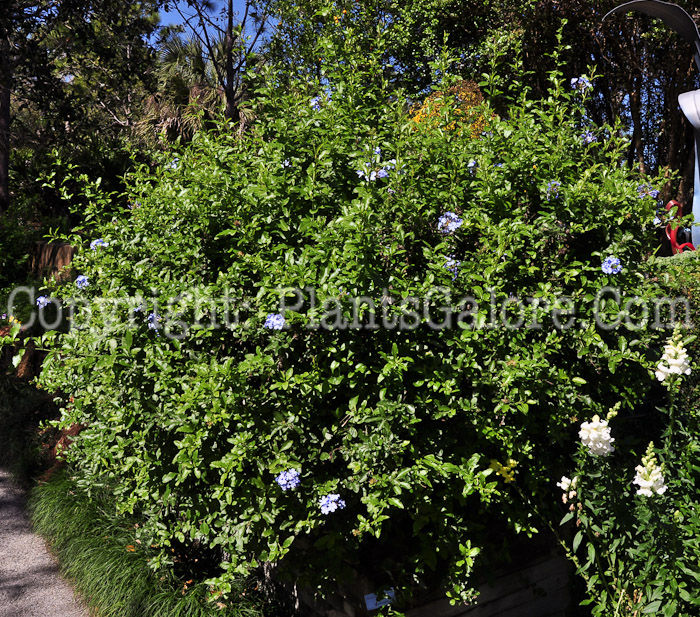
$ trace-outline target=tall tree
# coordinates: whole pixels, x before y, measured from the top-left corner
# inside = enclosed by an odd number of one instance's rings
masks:
[[[56,18],[59,3],[49,1],[41,3],[32,2],[28,0],[8,0],[0,14],[0,214],[7,210],[10,201],[9,186],[10,135],[11,129],[11,94],[17,78],[16,74],[26,57],[31,56],[38,60],[37,52],[42,40]],[[38,66],[43,67],[42,63],[38,62]]]
[[[96,135],[103,135],[127,127],[136,108],[135,84],[147,71],[149,56],[147,37],[157,26],[157,0],[124,3],[119,0],[5,0],[0,15],[0,212],[7,211],[11,196],[9,184],[12,146],[60,144],[69,139],[76,152],[82,149],[74,142],[94,140]],[[22,126],[30,126],[38,131],[23,134]],[[26,121],[18,125],[14,121],[21,115]]]
[[[241,120],[241,106],[247,95],[246,74],[253,68],[259,65],[260,57],[255,50],[263,39],[269,20],[269,13],[263,9],[257,0],[245,0],[242,12],[235,11],[233,0],[214,2],[210,0],[186,0],[186,8],[177,3],[173,6],[193,36],[199,41],[206,63],[210,63],[225,101],[225,118],[238,125]]]

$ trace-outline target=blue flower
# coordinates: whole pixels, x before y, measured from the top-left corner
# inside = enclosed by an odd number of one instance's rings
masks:
[[[91,241],[90,245],[90,249],[95,250],[99,247],[107,247],[108,243],[103,240],[102,238],[99,238],[92,241]]]
[[[472,174],[474,173],[478,165],[477,161],[473,159],[468,162],[467,167]]]
[[[320,507],[322,514],[326,515],[339,509],[342,509],[346,507],[345,501],[341,499],[339,494],[330,494],[320,498]]]
[[[180,161],[179,157],[175,157],[170,163],[168,167],[173,170],[177,170],[179,167],[179,161]]]
[[[381,155],[381,148],[377,146],[376,148],[375,146],[374,153],[376,155]]]
[[[49,298],[46,298],[48,297],[42,295],[37,298],[36,303],[39,308],[45,308],[50,302]]]
[[[649,196],[656,199],[660,193],[660,191],[654,188],[649,184],[642,184],[637,187],[638,198],[642,199],[645,197]]]
[[[77,287],[81,289],[85,288],[89,285],[89,281],[87,276],[83,275],[79,275],[76,279],[75,283]]]
[[[151,312],[147,317],[148,327],[149,329],[158,330],[160,326],[161,317],[155,312]]]
[[[321,97],[319,96],[315,96],[317,97],[312,98],[310,102],[311,107],[316,111],[319,111],[321,108]]]
[[[658,226],[662,225],[662,221],[657,215],[653,220],[653,224],[654,226]]]
[[[570,83],[572,89],[577,90],[581,92],[585,92],[592,87],[592,85],[588,78],[583,76],[576,78],[572,78]]]
[[[546,193],[547,201],[549,201],[552,199],[557,199],[559,196],[559,190],[561,186],[561,182],[557,181],[550,181],[547,185]]]
[[[581,136],[581,138],[584,144],[587,145],[592,143],[597,142],[597,137],[590,131],[585,131]]]
[[[603,262],[601,267],[602,271],[606,274],[617,274],[622,270],[622,266],[619,258],[612,256],[608,256]]]
[[[371,171],[369,175],[366,170],[361,170],[356,171],[359,177],[367,181],[376,179],[376,172]],[[365,162],[364,165],[365,168],[370,168],[371,166],[370,162]],[[374,177],[370,177],[373,175],[374,173]]]
[[[285,326],[285,320],[283,316],[284,315],[271,313],[272,314],[268,314],[265,322],[264,327],[269,329],[280,330]]]
[[[285,159],[282,164],[282,166],[286,168],[290,166],[291,164],[290,160],[289,159]]]
[[[289,469],[280,473],[275,479],[278,484],[284,491],[296,488],[300,483],[300,474],[298,470],[293,469]]]
[[[463,224],[463,220],[453,212],[447,212],[439,218],[438,223],[438,232],[445,234],[452,233],[458,229]]]
[[[372,162],[364,162],[365,169],[356,170],[357,176],[367,181],[373,181],[385,178],[389,176],[389,172],[396,169],[396,159],[391,159],[384,164],[382,168],[372,170]],[[375,148],[375,154],[379,149],[380,148]]]
[[[444,267],[449,271],[453,273],[453,281],[457,278],[459,268],[461,264],[461,261],[454,258],[454,256],[449,256],[446,260]]]

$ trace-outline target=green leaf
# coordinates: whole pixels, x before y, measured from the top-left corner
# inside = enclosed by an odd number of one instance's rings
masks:
[[[563,525],[569,521],[574,517],[574,512],[567,512],[561,520],[559,524],[560,526]]]
[[[574,537],[572,545],[572,551],[575,553],[580,545],[583,538],[583,530],[579,530]]]
[[[658,612],[659,609],[661,605],[661,600],[655,600],[646,606],[642,611],[643,614],[649,614],[653,613]]]

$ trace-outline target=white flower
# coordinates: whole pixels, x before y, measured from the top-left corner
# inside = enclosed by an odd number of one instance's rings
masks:
[[[563,490],[562,498],[562,502],[565,504],[570,500],[574,499],[577,495],[576,489],[577,481],[578,477],[576,475],[572,480],[565,476],[562,476],[561,481],[557,483],[557,486]]]
[[[686,349],[683,347],[680,333],[678,331],[672,338],[668,340],[664,348],[664,353],[657,367],[656,374],[657,379],[662,382],[666,381],[671,375],[688,375],[692,372],[689,363],[689,358]]]
[[[663,474],[663,467],[658,464],[653,449],[653,442],[649,444],[646,454],[642,459],[642,465],[638,465],[635,469],[636,473],[633,483],[639,486],[637,494],[651,497],[655,493],[661,495],[667,490]]]
[[[614,447],[611,445],[615,440],[611,435],[607,420],[601,420],[599,416],[595,415],[590,422],[582,422],[579,434],[583,444],[588,448],[591,453],[597,456],[606,456],[614,451]]]
[[[561,481],[556,485],[560,488],[565,492],[572,490],[576,488],[577,480],[577,475],[572,480],[565,476],[562,476]]]

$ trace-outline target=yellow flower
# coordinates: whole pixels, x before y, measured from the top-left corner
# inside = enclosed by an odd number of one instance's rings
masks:
[[[504,479],[504,482],[509,483],[514,481],[515,479],[514,469],[517,465],[517,461],[509,458],[505,465],[501,465],[501,463],[494,459],[491,459],[489,468],[493,470]]]

